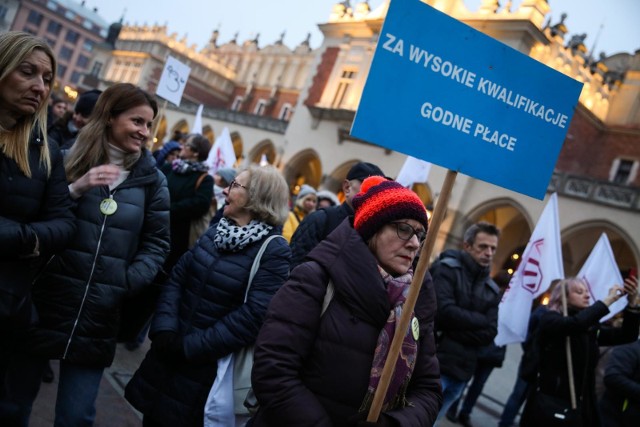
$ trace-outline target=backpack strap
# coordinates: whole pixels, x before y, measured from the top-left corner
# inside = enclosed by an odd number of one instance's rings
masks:
[[[195,190],[197,190],[200,186],[205,178],[208,174],[208,172],[203,172],[198,178],[195,184]]]

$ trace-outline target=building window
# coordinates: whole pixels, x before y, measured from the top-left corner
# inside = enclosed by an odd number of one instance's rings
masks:
[[[81,54],[78,58],[76,64],[77,66],[81,68],[85,68],[87,67],[89,62],[89,58],[86,56]]]
[[[64,46],[60,49],[59,58],[60,58],[64,60],[70,60],[73,54],[73,50],[71,48]]]
[[[28,22],[37,26],[41,24],[43,17],[43,15],[37,12],[32,10],[33,11],[30,11],[28,16],[27,21]]]
[[[54,49],[57,41],[56,39],[49,38],[45,38],[45,39],[50,47],[53,49]]]
[[[84,50],[88,51],[89,52],[93,51],[94,46],[94,42],[90,40],[85,40],[83,46]]]
[[[47,32],[54,35],[59,35],[60,32],[62,28],[61,24],[57,22],[52,20],[53,21],[49,21],[47,28]]]
[[[0,22],[2,22],[5,20],[7,12],[8,12],[8,7],[7,7],[4,5],[0,5]]]
[[[78,84],[83,74],[82,72],[75,70],[72,73],[71,77],[70,79],[71,83]]]
[[[622,184],[628,184],[632,182],[635,178],[638,170],[639,162],[629,159],[624,159],[618,158],[613,161],[610,176],[610,180],[615,183]]]
[[[261,100],[258,100],[254,109],[254,114],[260,116],[264,115],[265,110],[267,101],[263,99],[259,99]]]
[[[96,61],[93,65],[91,70],[90,75],[95,76],[97,77],[100,73],[101,70],[103,66],[103,63],[99,62]]]
[[[290,119],[292,112],[292,108],[291,104],[287,103],[282,106],[280,113],[278,117],[281,120],[287,121]]]
[[[241,96],[236,96],[236,97],[233,102],[231,108],[232,111],[237,111],[240,109],[243,99],[243,97]]]
[[[65,38],[66,41],[72,43],[77,43],[79,39],[80,35],[80,34],[76,32],[71,30],[67,30]]]
[[[338,83],[338,86],[333,100],[330,106],[335,109],[344,108],[345,106],[345,99],[352,84],[357,74],[355,70],[344,69]]]
[[[58,64],[57,71],[57,73],[58,77],[62,79],[66,73],[67,69],[67,66],[60,64]]]
[[[23,31],[32,35],[37,35],[36,31],[35,31],[32,29],[28,27],[24,27],[26,28],[23,28]]]

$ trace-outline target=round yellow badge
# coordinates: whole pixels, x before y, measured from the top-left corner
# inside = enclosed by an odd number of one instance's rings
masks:
[[[105,215],[110,215],[114,214],[117,210],[118,206],[116,201],[112,198],[106,198],[101,201],[100,206],[100,211]]]
[[[417,341],[418,341],[419,337],[420,328],[418,319],[415,317],[412,319],[411,326],[413,338]]]

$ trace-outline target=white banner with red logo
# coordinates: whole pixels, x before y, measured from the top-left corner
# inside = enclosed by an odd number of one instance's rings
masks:
[[[619,285],[623,286],[624,282],[618,266],[615,260],[611,246],[606,234],[602,234],[577,276],[585,281],[590,294],[591,303],[605,298],[613,285]],[[610,313],[600,320],[604,322],[625,308],[628,302],[627,298],[621,298],[609,307]]]
[[[511,279],[509,287],[505,293],[499,306],[498,325],[498,332],[494,342],[499,346],[514,343],[523,342],[526,338],[529,319],[533,300],[547,290],[554,279],[564,278],[557,204],[557,194],[553,193],[549,199],[543,211],[521,258],[520,264]]]
[[[222,132],[215,141],[208,155],[208,157],[205,163],[209,168],[209,174],[213,176],[220,168],[233,168],[236,161],[236,157],[231,137],[228,128],[224,127]]]

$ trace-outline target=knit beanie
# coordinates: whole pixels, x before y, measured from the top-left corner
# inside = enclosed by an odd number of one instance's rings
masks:
[[[413,219],[421,223],[427,231],[428,220],[425,206],[415,192],[404,187],[399,183],[381,176],[373,176],[365,179],[362,183],[360,191],[352,200],[355,213],[354,222],[354,227],[366,242],[382,227],[391,222],[404,219]]]
[[[316,194],[316,190],[312,187],[310,185],[304,184],[303,184],[300,189],[297,195],[297,199],[300,200],[304,198],[306,196],[310,194]]]
[[[88,118],[91,114],[98,99],[102,91],[96,89],[90,90],[80,95],[77,100],[74,109],[75,112],[82,115],[83,117]]]
[[[228,186],[235,178],[237,174],[236,170],[232,168],[220,168],[214,173],[218,174],[227,185]]]

